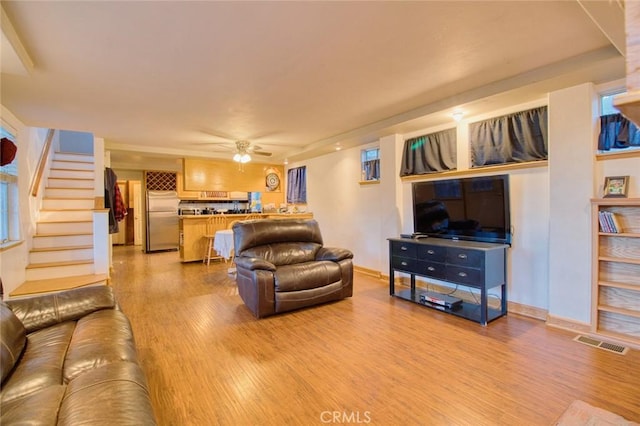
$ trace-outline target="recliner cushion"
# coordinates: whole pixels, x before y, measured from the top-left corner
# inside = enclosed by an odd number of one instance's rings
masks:
[[[296,264],[283,265],[278,268],[275,273],[275,288],[276,292],[285,292],[305,290],[321,287],[337,282],[341,280],[341,270],[337,263],[329,261],[314,261]]]
[[[278,243],[256,246],[244,251],[242,256],[249,257],[254,257],[264,259],[277,266],[309,262],[315,260],[316,254],[322,245],[311,242],[286,242],[284,243]]]
[[[40,426],[47,425],[56,426],[57,422],[59,407],[61,403],[66,387],[65,385],[52,385],[40,390],[2,404],[2,412],[1,423],[8,425],[36,425]]]
[[[85,372],[114,362],[123,361],[137,362],[137,356],[133,334],[128,319],[122,311],[111,309],[107,309],[94,312],[78,320],[65,360],[63,375],[64,381],[68,382]]]
[[[76,322],[68,321],[28,334],[26,348],[11,376],[3,384],[0,394],[3,403],[41,390],[49,386],[61,384],[64,361]]]
[[[58,416],[58,426],[93,425],[143,426],[156,424],[153,417],[148,414],[153,412],[145,377],[141,367],[135,363],[129,362],[114,362],[94,369],[78,376],[69,382],[61,404]],[[102,405],[93,402],[102,401]]]
[[[1,340],[0,347],[0,359],[1,381],[3,382],[13,368],[23,351],[26,343],[26,330],[21,322],[8,306],[1,302],[0,305],[0,336]]]

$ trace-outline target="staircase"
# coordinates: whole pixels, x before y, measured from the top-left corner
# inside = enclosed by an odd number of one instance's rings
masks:
[[[94,197],[94,161],[91,155],[58,152],[54,154],[38,220],[29,255],[29,263],[26,269],[26,281],[11,293],[12,297],[24,296],[29,294],[56,291],[89,285],[106,284],[108,279],[107,274],[94,274],[93,221]]]

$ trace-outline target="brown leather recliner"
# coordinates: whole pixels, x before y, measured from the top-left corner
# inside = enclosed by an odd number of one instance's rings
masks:
[[[323,242],[318,223],[314,220],[292,219],[271,219],[239,222],[233,225],[237,282],[239,293],[244,302],[257,318],[318,304],[341,299],[352,296],[353,286],[353,253],[347,249],[323,247]]]
[[[144,372],[138,362],[133,333],[128,319],[118,307],[111,288],[106,286],[92,286],[51,294],[0,302],[0,368],[2,379],[0,394],[0,423],[4,425],[81,425],[156,425]]]

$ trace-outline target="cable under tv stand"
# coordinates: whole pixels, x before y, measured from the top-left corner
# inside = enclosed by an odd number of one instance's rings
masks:
[[[402,299],[459,316],[485,325],[507,313],[506,274],[506,244],[444,239],[440,238],[389,238],[390,281],[390,295]],[[465,301],[444,303],[437,303],[424,297],[426,289],[416,288],[416,276],[473,288],[480,290],[480,303],[473,303]],[[395,284],[395,272],[410,274],[410,288],[396,291]],[[488,290],[500,286],[500,308],[496,309],[488,307]],[[433,298],[439,299],[437,293]]]

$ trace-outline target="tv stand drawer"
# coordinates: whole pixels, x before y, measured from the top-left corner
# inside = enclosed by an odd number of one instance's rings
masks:
[[[415,243],[411,240],[405,241],[391,241],[391,251],[397,256],[416,258],[417,256],[417,247]]]
[[[447,254],[447,248],[445,247],[434,245],[421,245],[423,244],[417,246],[417,255],[419,259],[423,259],[436,262],[444,262],[446,258]]]
[[[447,256],[446,260],[448,264],[452,264],[462,266],[478,268],[482,267],[484,259],[484,253],[480,251],[469,249],[452,247],[447,249],[446,256]]]
[[[438,279],[445,279],[446,275],[446,265],[443,263],[422,261],[418,260],[418,267],[416,271],[418,274]]]
[[[484,275],[482,270],[478,269],[462,267],[451,265],[447,265],[446,276],[446,280],[451,282],[458,283],[474,287],[482,288],[484,285]]]
[[[400,270],[408,272],[413,272],[418,273],[417,266],[418,261],[414,258],[403,257],[397,256],[392,256],[392,265],[394,269]]]

